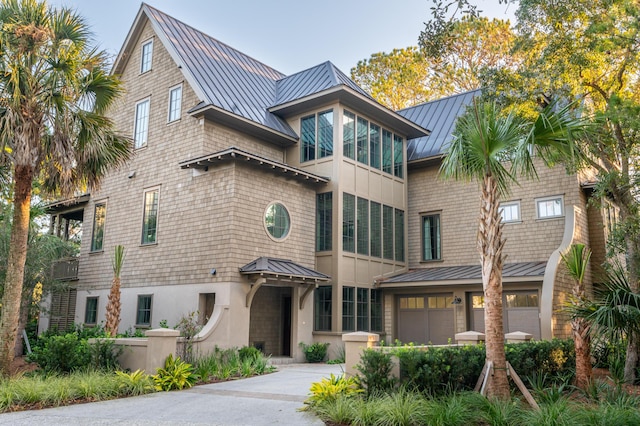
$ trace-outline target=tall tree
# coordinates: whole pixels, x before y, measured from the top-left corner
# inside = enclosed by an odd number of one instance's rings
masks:
[[[567,107],[553,114],[549,108],[539,115],[533,123],[512,114],[502,114],[495,103],[474,103],[472,108],[458,120],[452,142],[446,150],[440,171],[443,178],[461,180],[475,180],[480,184],[481,194],[478,239],[485,304],[486,362],[492,364],[493,373],[487,386],[487,396],[506,399],[510,396],[507,377],[504,338],[502,298],[502,272],[504,261],[503,249],[505,241],[502,235],[503,225],[499,208],[501,197],[508,193],[510,186],[522,178],[531,178],[536,176],[532,155],[534,151],[543,159],[549,159],[549,154],[556,151],[565,152],[573,149],[572,134],[579,130],[581,124]]]
[[[120,321],[121,307],[120,297],[121,295],[121,285],[120,276],[124,260],[125,249],[123,245],[117,245],[114,250],[114,255],[112,259],[112,267],[114,275],[106,309],[106,319],[105,330],[108,335],[114,338],[117,334]]]
[[[34,178],[42,178],[43,189],[55,194],[68,195],[79,186],[96,187],[108,170],[121,164],[129,158],[131,150],[129,141],[115,133],[112,122],[104,115],[122,90],[118,79],[108,73],[107,54],[95,50],[90,44],[91,35],[83,19],[68,8],[54,9],[36,0],[1,0],[0,5],[0,142],[0,160],[12,166],[13,196],[13,216],[0,323],[0,373],[7,375],[13,359],[23,285],[29,226],[29,212]]]

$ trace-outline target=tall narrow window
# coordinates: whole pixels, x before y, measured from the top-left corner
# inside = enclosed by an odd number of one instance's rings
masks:
[[[394,174],[396,177],[403,178],[403,139],[397,135],[394,135]]]
[[[368,164],[368,121],[358,116],[357,121],[357,161],[364,164]]]
[[[328,251],[332,250],[332,192],[317,194],[316,199],[316,251]]]
[[[357,331],[369,331],[369,290],[366,288],[357,288]]]
[[[137,302],[136,323],[136,327],[151,327],[152,300],[152,295],[139,295]]]
[[[369,137],[370,143],[370,166],[377,169],[381,169],[381,146],[380,139],[381,135],[380,132],[380,127],[374,124],[371,124]]]
[[[354,287],[350,287],[344,286],[343,288],[342,329],[344,331],[355,331],[355,291]]]
[[[343,196],[343,251],[350,252],[355,252],[355,196],[350,194],[344,193]]]
[[[395,232],[395,260],[397,261],[404,262],[405,258],[404,249],[404,211],[395,208],[395,224],[394,228]]]
[[[140,72],[144,73],[151,70],[152,66],[153,46],[153,40],[149,40],[142,45],[141,63]]]
[[[135,117],[134,142],[134,148],[140,148],[146,146],[148,133],[149,111],[150,99],[146,99],[141,101],[136,104]]]
[[[393,224],[394,216],[393,208],[389,206],[383,205],[383,228],[382,232],[383,236],[383,255],[384,259],[393,260],[394,258],[394,228]]]
[[[86,301],[85,314],[84,325],[96,325],[97,323],[98,297],[87,297]]]
[[[333,155],[333,110],[318,113],[318,121],[317,125],[318,129],[318,158],[328,157]]]
[[[91,251],[99,251],[103,250],[104,232],[105,228],[106,210],[106,203],[95,204],[94,213],[93,228],[91,244]]]
[[[355,114],[345,110],[343,117],[343,154],[345,158],[355,159]]]
[[[169,107],[168,122],[172,122],[180,119],[181,115],[182,85],[170,89],[169,96]]]
[[[380,204],[372,201],[370,204],[370,252],[371,256],[381,257],[382,247],[382,212]]]
[[[422,224],[423,250],[422,259],[423,261],[436,260],[441,260],[441,242],[440,219],[440,214],[434,214],[432,215],[428,215],[422,216]]]
[[[314,319],[314,330],[319,331],[331,331],[332,313],[332,286],[320,286],[315,290]]]
[[[382,291],[378,289],[370,289],[370,304],[371,320],[371,324],[370,331],[383,331],[383,312],[382,295]]]
[[[144,198],[144,203],[143,226],[141,244],[152,244],[157,242],[157,223],[158,215],[159,193],[158,189],[145,191]]]
[[[367,255],[369,254],[369,215],[368,200],[357,197],[357,250],[358,254]]]
[[[383,129],[382,136],[382,168],[383,172],[391,174],[393,173],[393,144],[392,133],[385,129]]]
[[[303,117],[301,120],[301,139],[302,143],[301,150],[301,162],[311,161],[315,159],[316,143],[316,119],[315,114],[311,116]]]

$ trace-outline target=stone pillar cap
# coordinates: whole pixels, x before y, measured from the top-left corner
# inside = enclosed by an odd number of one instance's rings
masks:
[[[456,333],[454,337],[455,337],[455,340],[485,340],[485,334],[480,332],[474,331],[466,331],[464,332]]]
[[[158,328],[156,329],[148,330],[145,332],[145,336],[150,337],[177,337],[181,334],[178,330],[163,328]]]
[[[371,342],[369,341],[377,342],[380,340],[380,336],[378,334],[365,332],[354,332],[350,333],[342,334],[342,341],[349,342]]]
[[[532,334],[520,331],[514,331],[516,332],[512,332],[505,334],[505,338],[517,340],[518,339],[526,340],[534,338]]]

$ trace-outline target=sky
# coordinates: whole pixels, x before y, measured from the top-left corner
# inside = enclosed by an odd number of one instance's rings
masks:
[[[431,0],[165,0],[147,0],[146,3],[287,75],[312,67],[328,60],[348,75],[360,60],[367,59],[374,53],[415,45],[425,22],[430,18]],[[70,7],[84,17],[94,34],[96,44],[115,58],[119,51],[142,3],[135,0],[48,0],[49,5]],[[498,4],[498,0],[476,0],[484,16],[513,20],[515,5]]]

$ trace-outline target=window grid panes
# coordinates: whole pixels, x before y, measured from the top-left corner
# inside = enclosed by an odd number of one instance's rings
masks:
[[[145,192],[144,201],[144,213],[143,217],[142,244],[152,244],[157,242],[157,223],[158,215],[159,193],[158,189]]]
[[[563,201],[562,197],[557,197],[553,198],[550,198],[538,200],[536,201],[537,207],[538,218],[558,217],[563,215]]]
[[[369,299],[368,289],[364,288],[357,288],[357,331],[369,331],[369,312],[368,297]]]
[[[440,219],[440,215],[434,214],[436,215],[427,215],[422,217],[423,254],[422,259],[424,261],[437,260],[441,260],[441,240]]]
[[[343,331],[355,331],[355,288],[344,286],[343,289],[342,327]]]
[[[372,123],[370,125],[369,141],[370,139],[370,166],[377,169],[381,169],[381,147],[380,138],[381,136],[380,131],[380,127]]]
[[[511,202],[509,203],[501,203],[499,210],[502,218],[502,222],[516,222],[520,221],[520,204],[517,202]]]
[[[355,196],[350,194],[344,193],[343,196],[343,251],[350,252],[355,252]]]
[[[151,326],[152,300],[152,295],[139,295],[138,298],[137,305],[136,326],[149,327]]]
[[[453,300],[452,296],[428,296],[428,309],[441,309],[452,308],[452,304]]]
[[[150,70],[152,66],[153,46],[153,41],[148,41],[142,45],[141,65],[140,72],[144,73]]]
[[[279,203],[272,203],[267,209],[265,215],[265,224],[268,231],[271,236],[277,239],[285,238],[288,235],[290,227],[290,216],[285,206]]]
[[[302,141],[301,154],[301,162],[311,161],[315,159],[316,143],[316,126],[315,128],[316,120],[315,115],[310,116],[301,118],[301,137]]]
[[[382,295],[382,291],[377,289],[370,289],[370,301],[371,323],[371,331],[383,331],[383,310]]]
[[[169,99],[169,114],[168,121],[171,122],[180,119],[181,113],[182,88],[183,86],[178,86],[171,89]]]
[[[539,306],[538,295],[537,293],[510,293],[505,294],[506,308],[524,308],[537,307]]]
[[[397,261],[404,262],[404,211],[395,208],[394,229],[395,227],[395,260]]]
[[[345,158],[355,159],[355,114],[345,110],[343,116],[343,154]]]
[[[381,257],[382,243],[382,232],[381,225],[382,217],[381,204],[372,201],[370,204],[370,255],[376,257]]]
[[[396,177],[403,178],[403,139],[395,134],[394,136],[394,174]]]
[[[391,132],[383,129],[382,136],[382,170],[387,173],[392,174],[393,170],[393,141]]]
[[[364,164],[368,164],[368,121],[358,116],[357,121],[357,161]]]
[[[400,297],[400,309],[407,310],[424,309],[424,297],[420,296],[421,297]]]
[[[324,158],[333,155],[333,110],[318,113],[318,158]]]
[[[368,200],[358,197],[357,200],[357,250],[358,254],[367,255],[369,254],[369,217]]]
[[[393,208],[389,206],[383,205],[383,230],[382,234],[383,238],[383,256],[385,259],[392,260],[394,259],[394,249],[393,245],[394,239],[393,214],[394,216]]]
[[[94,213],[93,230],[92,234],[91,247],[91,251],[99,251],[103,250],[104,232],[105,228],[106,212],[106,203],[95,204]]]
[[[331,331],[332,313],[332,286],[320,286],[315,291],[314,329],[317,331]]]
[[[148,132],[149,112],[149,107],[150,103],[149,99],[137,103],[136,108],[135,120],[134,139],[134,146],[136,149],[145,146],[147,143]]]
[[[86,302],[85,316],[84,323],[88,325],[93,325],[97,324],[98,297],[87,297]]]
[[[328,251],[332,250],[332,192],[317,194],[316,199],[316,251]]]

